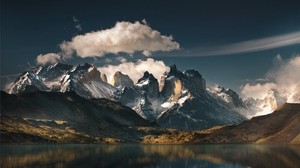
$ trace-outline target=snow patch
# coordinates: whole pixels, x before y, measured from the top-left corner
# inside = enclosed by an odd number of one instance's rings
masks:
[[[165,108],[169,108],[168,109],[172,107],[173,105],[174,107],[175,102],[166,102],[162,104],[161,103],[161,107]]]
[[[149,80],[146,80],[140,83],[137,83],[136,86],[143,87],[141,86],[148,85],[149,84]]]

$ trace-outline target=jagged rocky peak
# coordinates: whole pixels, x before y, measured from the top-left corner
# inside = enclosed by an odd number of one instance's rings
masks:
[[[161,90],[163,97],[169,97],[176,92],[181,92],[177,89],[180,87],[181,91],[187,90],[191,93],[194,94],[205,91],[206,87],[206,82],[205,80],[199,72],[194,70],[188,70],[183,73],[177,69],[176,65],[175,64],[170,66],[170,70],[167,74],[167,72],[162,76],[161,81]]]
[[[88,71],[89,68],[94,67],[94,66],[88,63],[86,63],[83,65],[78,64],[77,66],[73,66],[71,70],[69,71],[73,72],[84,71]]]
[[[152,74],[147,71],[145,72],[144,73],[143,77],[139,79],[137,84],[135,85],[142,89],[146,94],[147,92],[147,96],[150,98],[157,98],[159,95],[159,85],[157,80]]]
[[[143,77],[139,79],[137,83],[139,83],[146,80],[153,81],[157,81],[157,79],[152,75],[154,74],[152,74],[147,71],[145,71]]]
[[[53,65],[49,65],[47,69],[50,70],[70,70],[73,66],[72,65],[64,64],[59,62]]]
[[[202,78],[202,76],[198,71],[192,70],[188,70],[184,72],[184,74],[186,78],[185,82],[185,86],[192,92],[197,92],[206,90],[206,82],[204,78]]]
[[[41,80],[39,76],[35,74],[38,72],[34,72],[33,74],[33,70],[37,70],[34,68],[33,67],[30,71],[26,71],[19,76],[11,86],[8,90],[8,93],[13,94],[17,94],[17,93],[30,91],[33,90],[28,88],[31,88],[48,89],[48,88],[45,84],[40,81]],[[37,87],[32,87],[32,86],[36,86]],[[35,90],[37,89],[33,89]]]
[[[134,86],[134,84],[132,80],[128,75],[124,74],[119,71],[118,71],[114,74],[113,78],[113,81],[112,82],[113,86],[120,88],[122,88],[126,86]]]
[[[164,75],[167,77],[176,76],[174,77],[183,78],[184,76],[184,74],[180,71],[178,70],[176,64],[174,64],[170,66],[170,71],[165,73]]]
[[[101,80],[101,73],[95,68],[97,67],[92,66],[86,71],[88,72],[85,72],[81,78],[81,80],[86,81],[96,81]]]
[[[227,90],[225,88],[219,85],[215,87],[214,90],[215,91],[218,93],[223,93]]]
[[[229,88],[225,90],[225,94],[226,93],[231,96],[234,97],[239,96],[236,92]]]
[[[216,87],[208,88],[209,93],[216,97],[220,99],[225,103],[231,108],[241,108],[241,107],[245,108],[246,106],[245,102],[242,100],[236,92],[229,88],[225,89],[224,87],[220,86],[214,86]]]
[[[202,79],[202,75],[197,71],[193,69],[189,70],[188,70],[183,73],[188,77],[193,78],[197,78]]]
[[[246,107],[245,103],[244,102],[236,92],[229,88],[225,90],[225,93],[230,96],[234,105],[234,107]]]
[[[177,68],[176,64],[172,64],[171,66],[170,64],[170,73],[173,72],[177,72],[178,71]]]
[[[101,81],[101,73],[93,65],[87,64],[75,66],[68,65],[57,63],[58,64],[41,67],[37,67],[23,73],[14,83],[9,90],[9,93],[19,93],[21,92],[38,90],[42,91],[61,92],[74,91],[81,96],[87,98],[99,98],[103,97],[107,98],[111,98],[116,89],[112,86],[105,82]]]
[[[38,67],[34,67],[29,71],[37,75],[39,75],[39,73],[45,69],[43,66],[36,66]]]
[[[186,89],[183,84],[181,80],[175,77],[170,77],[172,78],[168,78],[164,81],[164,85],[161,92],[162,97],[166,99],[170,99],[170,97],[172,101],[177,101],[177,100],[180,96],[183,91],[186,90]]]
[[[93,65],[86,63],[85,64],[81,66],[82,65],[78,65],[78,70],[87,70],[92,67],[95,67]]]
[[[101,80],[107,83],[107,78],[106,74],[102,73],[104,74],[101,74]]]

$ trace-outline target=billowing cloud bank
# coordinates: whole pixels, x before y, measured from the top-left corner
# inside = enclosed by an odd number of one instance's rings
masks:
[[[137,21],[133,23],[129,22],[121,21],[123,22],[117,22],[115,26],[109,29],[86,33],[87,34],[75,36],[71,41],[65,41],[60,45],[61,49],[64,53],[68,55],[74,52],[81,57],[100,57],[106,54],[111,53],[115,54],[122,53],[132,54],[136,52],[141,52],[148,57],[152,52],[161,51],[169,51],[179,49],[179,44],[173,40],[172,36],[161,35],[161,33],[156,30],[153,30],[145,21],[141,22]]]
[[[284,96],[287,100],[287,102],[294,103],[300,103],[300,55],[298,55],[289,60],[285,61],[287,62],[282,61],[281,57],[278,55],[276,59],[277,59],[277,64],[275,68],[267,73],[266,77],[269,82],[261,83],[250,84],[248,83],[244,85],[241,92],[244,97],[248,97],[259,98],[261,99],[265,97],[270,89],[276,89],[283,98]]]
[[[103,67],[98,68],[99,71],[107,75],[108,81],[110,83],[112,82],[112,78],[115,73],[115,72],[119,71],[130,76],[131,79],[136,83],[143,75],[145,71],[147,71],[153,74],[155,78],[157,78],[159,82],[161,76],[164,72],[169,71],[169,67],[165,65],[163,61],[158,61],[151,58],[147,58],[149,59],[143,61],[141,60],[140,60],[134,63],[132,62],[123,62],[122,64],[116,65],[110,65]]]
[[[159,31],[152,29],[144,20],[141,22],[137,21],[133,23],[124,21],[118,22],[111,28],[87,33],[82,35],[78,35],[74,37],[69,41],[63,41],[59,46],[61,50],[59,53],[50,53],[43,55],[39,55],[36,60],[38,64],[49,64],[64,60],[71,58],[75,54],[81,58],[92,57],[102,57],[106,54],[116,54],[120,53],[133,54],[137,52],[142,54],[148,57],[154,52],[163,51],[161,52],[176,50],[180,48],[180,44],[173,40],[175,39],[171,36],[162,35]],[[79,21],[74,17],[73,19],[76,24]]]

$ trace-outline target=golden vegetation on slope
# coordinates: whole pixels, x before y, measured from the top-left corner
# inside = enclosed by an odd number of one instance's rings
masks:
[[[214,127],[210,129],[202,131],[184,131],[168,130],[162,134],[156,135],[147,135],[143,137],[142,143],[158,144],[172,144],[195,143],[207,143],[205,144],[214,143],[262,143],[266,144],[275,143],[279,143],[300,144],[300,104],[284,104],[271,114],[264,116],[256,117],[250,120],[237,125],[227,126],[222,126]]]
[[[35,126],[31,124],[25,120],[18,118],[13,118],[2,116],[1,117],[1,122],[0,126],[1,130],[1,142],[8,143],[18,143],[18,138],[14,139],[14,136],[21,135],[27,135],[32,137],[32,138],[36,137],[37,138],[43,139],[44,142],[56,142],[61,143],[76,142],[80,143],[81,142],[90,142],[91,138],[87,135],[82,133],[79,133],[72,129],[68,127],[65,127],[65,129],[56,127],[52,127],[45,125],[39,126]],[[62,123],[58,123],[59,126]],[[28,142],[31,143],[30,139]]]
[[[180,131],[172,129],[166,129],[165,131],[158,135],[148,135],[144,136],[141,143],[148,144],[179,144],[192,143],[197,135],[208,135],[219,129],[223,128],[225,126],[216,126],[211,128],[210,129],[198,131]]]

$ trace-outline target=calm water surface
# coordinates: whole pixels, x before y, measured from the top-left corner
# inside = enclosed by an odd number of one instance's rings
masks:
[[[140,167],[151,168],[182,168],[191,167],[195,168],[200,167],[219,168],[223,167],[228,168],[276,168],[300,168],[300,146],[255,145],[134,145],[130,144],[114,145],[84,145],[80,144],[56,145],[5,145],[1,144],[1,158],[0,162],[1,168],[10,167],[70,167],[74,168],[79,167],[96,167],[111,168],[116,167],[120,168],[131,167],[136,168]]]

